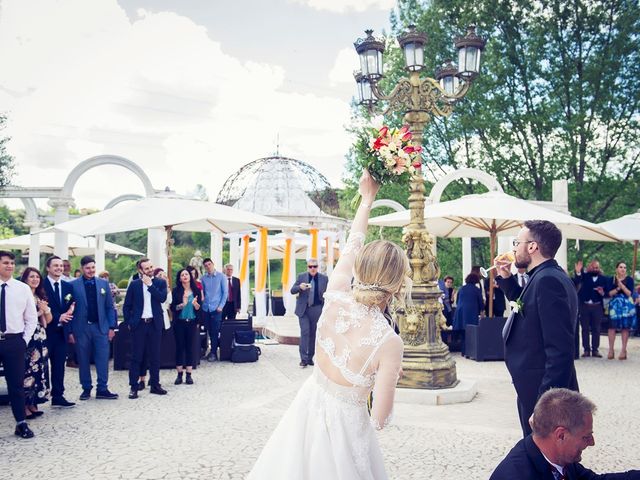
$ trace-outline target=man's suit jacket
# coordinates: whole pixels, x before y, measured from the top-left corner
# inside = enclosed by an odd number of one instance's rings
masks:
[[[109,329],[113,329],[117,326],[116,311],[113,304],[113,300],[108,281],[94,276],[96,286],[97,306],[100,332],[106,335]],[[65,334],[73,333],[76,336],[84,332],[87,326],[88,307],[84,282],[84,277],[82,276],[75,279],[71,282],[73,299],[76,303],[74,311],[73,320],[64,325]]]
[[[299,317],[302,317],[305,313],[308,306],[308,302],[310,289],[302,290],[300,288],[300,283],[309,283],[309,273],[303,273],[298,276],[296,281],[290,290],[291,294],[298,294],[296,302],[295,314]],[[328,278],[325,274],[317,273],[318,279],[318,293],[321,304],[325,302],[323,296],[326,290],[328,282]]]
[[[49,280],[48,277],[44,277],[43,280],[45,290],[48,300],[49,307],[51,308],[52,320],[46,327],[47,337],[50,338],[59,332],[63,334],[63,330],[58,326],[60,325],[59,321],[60,315],[66,312],[74,301],[73,294],[73,288],[71,284],[61,279],[59,279],[61,295],[61,299],[56,296],[54,289]]]
[[[231,277],[232,289],[232,296],[235,309],[239,310],[241,306],[241,286],[239,278],[233,276]],[[228,284],[228,276],[225,275],[225,280]]]
[[[551,468],[531,436],[529,435],[517,443],[497,467],[491,476],[489,480],[555,480]],[[598,474],[586,468],[578,462],[565,466],[565,475],[568,480],[640,480],[640,471],[634,470],[622,473]]]
[[[520,312],[515,314],[513,321],[505,339],[505,362],[510,373],[519,399],[530,415],[540,395],[552,387],[563,387],[578,391],[578,385],[574,363],[574,339],[578,310],[578,300],[572,281],[553,258],[539,265],[531,271],[529,281],[524,289],[518,285],[516,278],[512,276],[507,279],[498,278],[498,283],[509,300],[514,301],[520,298],[523,306]]]
[[[140,322],[144,307],[144,295],[143,288],[146,288],[141,279],[135,279],[130,284],[126,292],[123,308],[123,316],[126,323],[132,330],[136,329]],[[164,317],[162,307],[162,303],[167,299],[167,284],[165,280],[158,278],[153,278],[148,290],[151,296],[151,305],[153,317],[153,325],[156,330],[162,330],[164,327]]]

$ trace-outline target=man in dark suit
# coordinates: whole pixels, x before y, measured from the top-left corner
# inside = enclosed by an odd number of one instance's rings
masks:
[[[240,280],[236,277],[233,276],[233,265],[228,263],[225,267],[225,273],[228,290],[228,295],[227,300],[222,312],[222,320],[235,320],[236,316],[240,311],[241,305],[241,289]]]
[[[582,331],[583,357],[587,357],[591,356],[601,358],[602,356],[599,351],[601,324],[604,317],[603,301],[605,294],[609,289],[610,280],[601,274],[599,261],[593,259],[587,267],[586,273],[583,267],[583,263],[581,259],[575,265],[575,273],[573,280],[575,285],[578,290],[580,327]],[[591,331],[591,346],[589,340],[589,334]]]
[[[315,344],[317,323],[323,307],[324,301],[323,297],[327,287],[328,281],[328,277],[318,272],[318,263],[317,259],[312,258],[307,261],[308,273],[300,274],[290,290],[291,294],[297,294],[295,313],[299,317],[300,331],[300,338],[299,349],[301,361],[299,365],[303,368],[309,365],[314,365],[313,359],[315,352]]]
[[[132,354],[129,371],[129,381],[131,389],[129,395],[130,399],[138,399],[138,382],[145,351],[147,348],[148,355],[150,378],[150,394],[164,395],[168,392],[162,388],[159,379],[160,355],[160,347],[164,322],[162,303],[167,299],[167,284],[165,280],[152,277],[154,268],[149,258],[140,259],[139,266],[141,277],[132,281],[127,290],[123,307],[124,320],[131,331],[132,345]]]
[[[505,344],[505,363],[511,375],[516,392],[519,417],[524,436],[532,432],[528,421],[539,397],[547,390],[554,387],[563,387],[578,391],[578,385],[574,364],[574,338],[577,319],[578,300],[572,281],[557,263],[554,258],[562,240],[562,233],[553,223],[542,220],[527,220],[514,241],[515,267],[528,269],[530,279],[523,289],[511,273],[511,263],[507,260],[496,260],[499,276],[498,283],[509,300],[516,303],[503,329],[503,337]]]
[[[75,307],[72,320],[64,325],[65,334],[69,343],[75,344],[79,368],[80,382],[83,390],[79,400],[87,400],[91,397],[92,381],[90,366],[91,353],[93,353],[97,376],[96,399],[117,399],[118,395],[109,391],[108,384],[109,342],[114,338],[117,321],[113,301],[108,282],[96,276],[96,267],[94,257],[86,256],[81,259],[82,275],[69,283],[73,289],[72,296],[75,302]]]
[[[582,451],[595,444],[593,433],[593,415],[597,407],[580,393],[562,388],[554,388],[544,393],[537,402],[531,422],[533,433],[518,442],[491,475],[490,480],[607,480],[640,480],[640,470],[634,470],[621,473],[597,474],[580,464]]]
[[[57,407],[73,407],[76,403],[67,401],[64,396],[64,384],[65,366],[67,354],[67,344],[63,327],[73,316],[74,303],[72,286],[67,282],[62,280],[63,268],[63,260],[57,256],[51,256],[46,261],[47,276],[44,282],[44,286],[51,310],[52,320],[46,327],[48,353],[51,366],[51,405]]]

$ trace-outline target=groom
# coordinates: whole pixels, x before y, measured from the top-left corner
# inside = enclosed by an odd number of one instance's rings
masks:
[[[326,290],[328,282],[328,277],[318,272],[318,262],[316,258],[312,258],[307,261],[308,273],[301,273],[289,292],[294,295],[298,295],[296,302],[295,314],[298,316],[300,327],[300,338],[299,351],[301,360],[299,366],[304,368],[310,365],[314,365],[313,359],[315,352],[315,344],[317,323],[323,308],[324,300],[324,294]]]
[[[505,325],[503,336],[505,344],[505,363],[511,375],[517,395],[517,403],[521,426],[525,437],[531,433],[529,421],[537,401],[543,393],[551,388],[565,388],[579,390],[574,363],[574,340],[577,318],[578,299],[573,283],[554,258],[562,240],[562,233],[552,222],[541,220],[526,221],[514,242],[515,266],[519,268],[528,268],[529,280],[525,287],[521,287],[511,273],[511,263],[507,261],[497,261],[499,276],[497,280],[508,299],[518,303]]]

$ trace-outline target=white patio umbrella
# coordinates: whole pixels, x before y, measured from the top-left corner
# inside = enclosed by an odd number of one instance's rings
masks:
[[[634,246],[632,276],[635,275],[637,263],[638,250],[638,246],[640,238],[640,209],[638,212],[631,214],[612,220],[600,223],[599,226],[610,232],[620,239],[626,241],[633,242]]]
[[[74,234],[70,234],[68,244],[70,256],[90,255],[94,253],[96,244],[94,237],[84,237]],[[26,250],[30,248],[30,235],[27,234],[11,238],[0,240],[0,247],[8,249],[22,250]],[[142,256],[142,253],[114,243],[104,241],[105,252],[116,255],[129,255]],[[40,251],[44,253],[53,253],[55,244],[55,234],[51,232],[39,234]]]
[[[491,258],[495,257],[495,244],[497,236],[515,236],[526,220],[538,219],[551,221],[560,229],[566,238],[601,241],[620,241],[617,237],[600,226],[501,192],[493,191],[481,194],[467,195],[455,200],[425,206],[425,225],[430,234],[446,238],[471,237],[490,237],[490,246]],[[381,226],[407,226],[410,220],[410,212],[406,210],[370,219],[369,224]],[[494,271],[491,270],[490,281],[489,314],[493,315],[493,281]]]
[[[116,207],[55,225],[44,230],[74,233],[84,236],[89,236],[151,228],[165,228],[167,235],[167,247],[170,243],[172,230],[199,232],[215,231],[224,234],[234,232],[252,230],[260,228],[276,229],[297,228],[297,225],[269,217],[206,201],[181,198],[167,195],[150,197],[120,205]],[[170,248],[167,249],[169,279],[171,276],[171,255]]]

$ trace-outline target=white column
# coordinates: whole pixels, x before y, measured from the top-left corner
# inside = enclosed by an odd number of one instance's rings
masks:
[[[294,316],[296,297],[290,293],[291,286],[295,283],[297,275],[296,272],[296,255],[295,232],[289,230],[285,232],[285,239],[291,239],[291,258],[289,268],[289,281],[287,285],[283,285],[283,301],[285,309],[285,316]]]
[[[39,234],[35,233],[41,229],[39,221],[36,220],[32,221],[26,221],[22,224],[30,229],[30,240],[29,251],[28,266],[33,268],[40,269],[40,241]]]
[[[166,271],[167,270],[168,262],[166,248],[166,232],[164,228],[160,227],[158,228],[154,228],[148,229],[147,256],[151,261],[154,266],[162,268]]]
[[[239,276],[240,260],[240,256],[239,243],[240,237],[237,233],[228,235],[229,243],[229,263],[233,265],[234,271],[234,276]]]
[[[54,224],[59,224],[69,220],[69,208],[75,204],[72,198],[53,198],[48,201],[49,205],[55,209],[54,214]],[[68,234],[65,232],[55,232],[55,239],[54,254],[63,259],[68,259]]]
[[[498,251],[497,250],[496,254],[506,253],[504,252],[512,251],[513,250],[512,239],[514,237],[498,237],[498,243],[497,247]],[[490,260],[493,261],[493,259]]]
[[[218,271],[222,271],[222,262],[223,238],[221,234],[217,232],[211,232],[211,250],[210,254],[215,266]]]
[[[555,258],[559,265],[567,271],[567,263],[568,259],[567,250],[567,239],[563,236],[561,244],[556,254]]]
[[[567,180],[554,180],[552,183],[552,200],[553,204],[561,208],[566,213],[570,213],[568,209],[568,184]],[[556,260],[561,267],[567,270],[567,239],[563,236],[562,242],[555,257]]]
[[[471,271],[472,266],[471,237],[463,237],[462,240],[462,278],[463,282],[467,274]]]
[[[96,268],[97,274],[105,270],[105,244],[104,246],[105,239],[105,235],[95,235],[95,248],[94,257],[96,264]]]
[[[260,243],[262,235],[259,230],[256,238],[257,238],[254,250],[254,287],[255,285],[254,295],[256,306],[256,315],[254,324],[262,325],[266,322],[267,310],[266,289],[261,292],[258,292],[258,284],[260,265]]]

